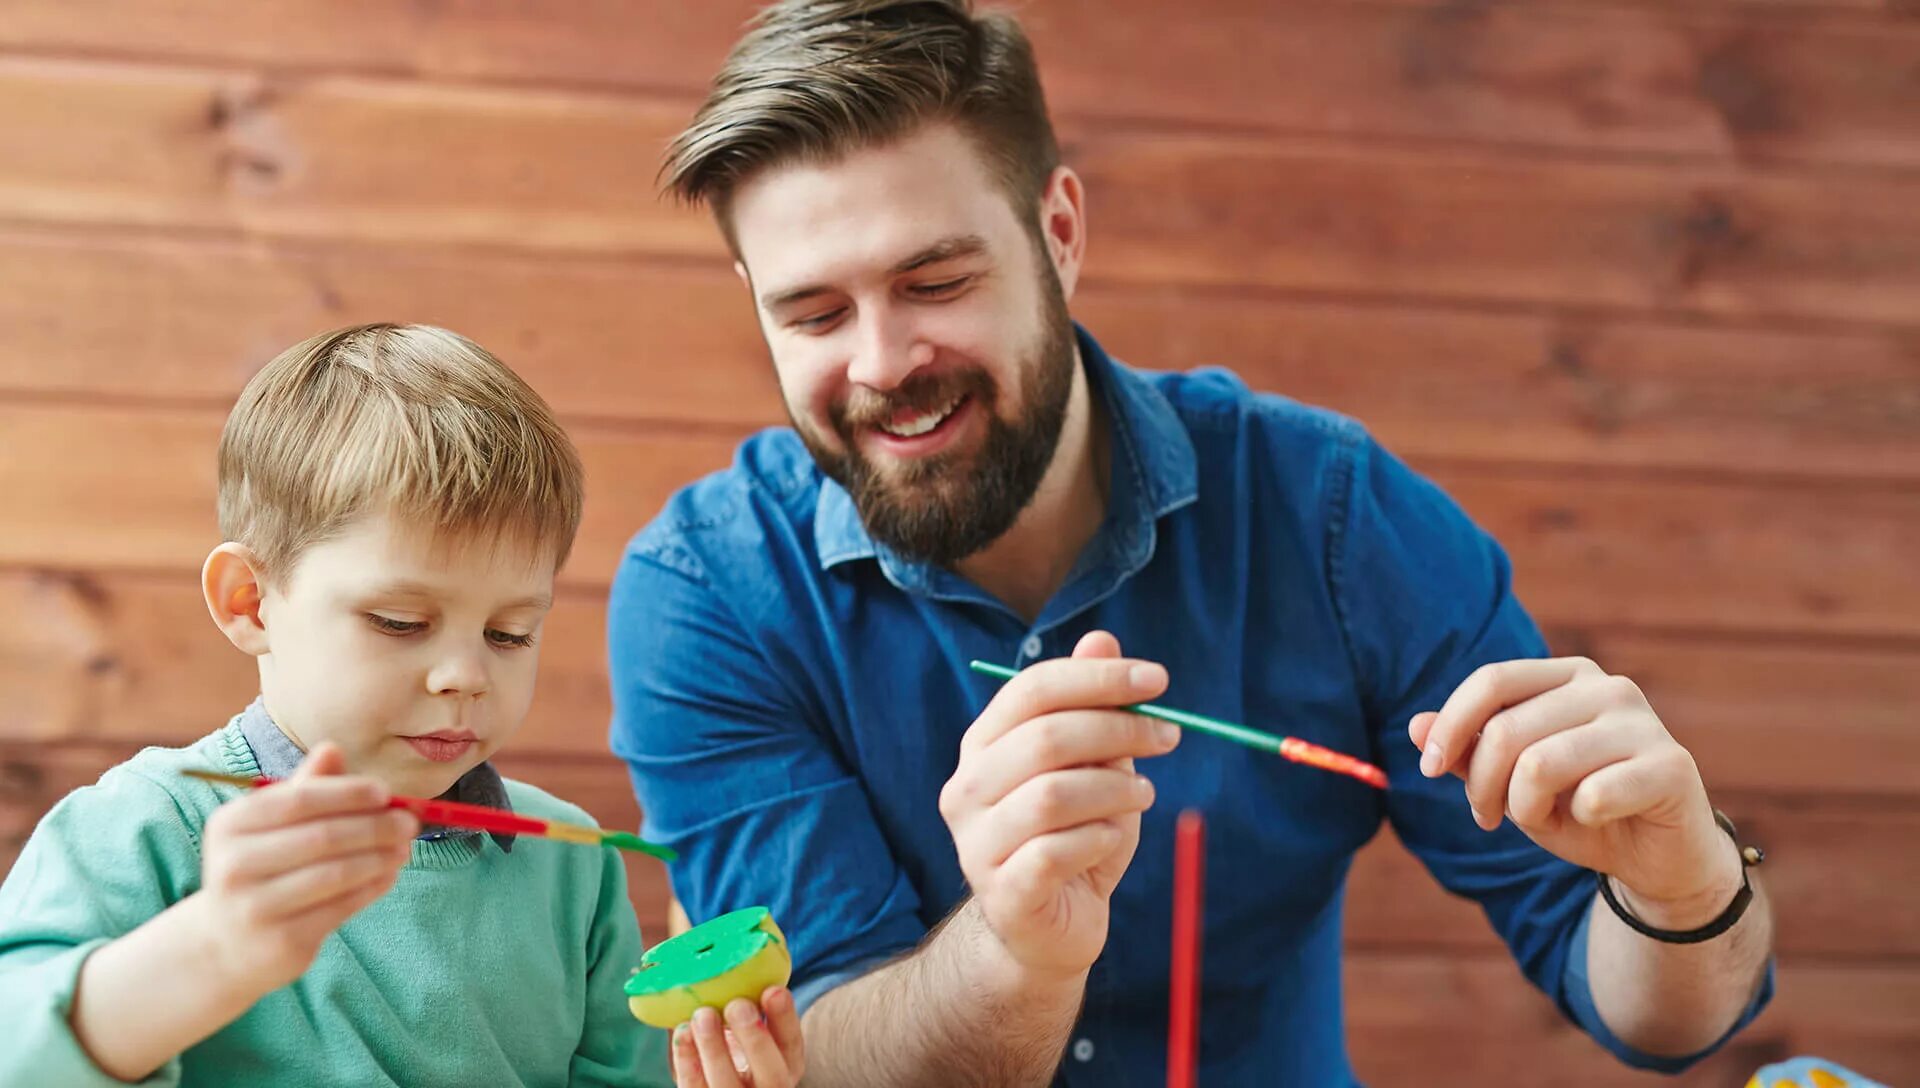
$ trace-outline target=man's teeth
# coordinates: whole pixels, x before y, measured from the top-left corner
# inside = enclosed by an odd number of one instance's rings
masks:
[[[896,437],[909,438],[925,434],[934,429],[950,415],[959,402],[958,397],[939,408],[901,424],[885,423],[879,425],[881,429]]]

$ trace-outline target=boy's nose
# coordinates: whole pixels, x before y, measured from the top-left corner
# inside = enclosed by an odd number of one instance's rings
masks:
[[[436,694],[476,696],[485,694],[490,689],[490,675],[483,660],[477,654],[459,653],[443,657],[431,671],[428,678],[429,689]]]

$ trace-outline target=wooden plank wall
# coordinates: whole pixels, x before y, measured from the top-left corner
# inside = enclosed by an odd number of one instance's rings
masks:
[[[1226,362],[1256,384],[1348,411],[1449,488],[1511,547],[1521,591],[1558,643],[1635,676],[1701,763],[1721,803],[1773,849],[1766,873],[1780,903],[1781,998],[1738,1045],[1679,1083],[1736,1086],[1763,1059],[1818,1051],[1902,1084],[1920,1072],[1920,179],[1920,10],[1909,0],[1184,0],[1030,0],[1025,4],[1067,150],[1091,192],[1092,264],[1077,312],[1125,358],[1161,368]],[[253,368],[277,349],[321,327],[381,317],[449,324],[501,352],[559,407],[583,445],[593,493],[552,624],[539,702],[510,768],[629,826],[638,818],[621,772],[603,753],[602,597],[620,545],[678,483],[722,463],[743,432],[782,418],[748,310],[706,221],[649,198],[660,143],[683,121],[748,8],[728,2],[230,0],[10,0],[0,15],[0,780],[0,865],[51,801],[143,743],[184,741],[210,728],[250,695],[250,670],[205,621],[193,573],[214,538],[211,452],[228,402]],[[1443,896],[1395,844],[1366,850],[1352,886],[1348,1003],[1355,1060],[1376,1084],[1641,1084],[1560,1023],[1493,944],[1473,909]],[[656,867],[634,866],[636,906],[657,933],[668,894]]]

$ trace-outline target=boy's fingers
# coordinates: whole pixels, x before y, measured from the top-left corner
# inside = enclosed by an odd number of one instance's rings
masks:
[[[792,1088],[794,1080],[782,1051],[754,1003],[744,998],[737,998],[727,1004],[724,1014],[727,1025],[745,1058],[754,1088]]]
[[[709,1088],[743,1088],[733,1062],[725,1036],[720,1015],[713,1008],[704,1006],[696,1010],[690,1024],[695,1047]]]
[[[330,742],[322,742],[314,747],[301,762],[289,780],[307,780],[315,777],[343,775],[345,771],[344,755],[338,747]]]
[[[333,815],[384,809],[391,795],[387,788],[376,780],[362,776],[332,776],[322,778],[288,782],[263,788],[221,808],[225,830],[236,832],[260,830]]]
[[[372,892],[365,901],[370,902],[390,886],[401,865],[395,849],[369,851],[313,864],[276,877],[262,885],[254,894],[260,918],[268,920],[291,918],[332,906],[336,907],[364,892]],[[357,910],[356,906],[345,910],[340,920]]]
[[[799,1083],[805,1075],[805,1061],[801,1022],[792,992],[783,987],[769,987],[762,995],[760,1006],[766,1018],[768,1027],[787,1064],[789,1074],[794,1083]]]
[[[259,879],[285,873],[328,860],[367,853],[381,853],[408,841],[418,832],[418,821],[412,814],[396,809],[356,815],[329,817],[237,836],[227,841],[221,860],[229,873]]]
[[[711,1088],[701,1067],[701,1062],[696,1049],[690,1024],[682,1023],[672,1032],[671,1051],[674,1080],[677,1088]]]

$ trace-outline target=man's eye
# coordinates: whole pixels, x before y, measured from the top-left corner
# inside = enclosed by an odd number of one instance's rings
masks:
[[[792,327],[802,331],[821,331],[828,327],[842,315],[846,310],[842,307],[820,314],[796,320],[790,323]]]
[[[970,282],[970,277],[963,276],[936,283],[916,285],[910,290],[915,296],[923,298],[934,298],[947,297],[957,293],[963,287]]]

